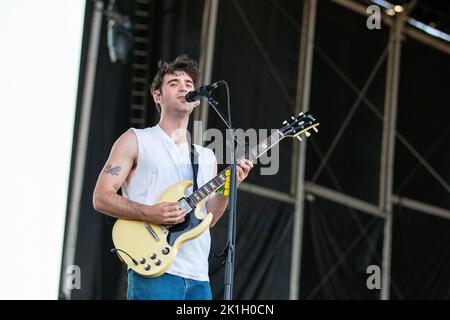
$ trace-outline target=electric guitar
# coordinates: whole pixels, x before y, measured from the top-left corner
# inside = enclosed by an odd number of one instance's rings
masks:
[[[185,195],[186,189],[193,185],[191,181],[182,181],[172,185],[163,192],[155,203],[159,203],[164,201],[173,202],[177,201],[181,209],[187,210],[184,222],[173,225],[157,225],[142,221],[118,219],[113,227],[112,234],[113,241],[115,248],[111,250],[118,253],[120,259],[141,276],[148,277],[158,277],[167,271],[175,259],[177,252],[186,241],[196,238],[209,228],[212,218],[212,213],[202,214],[201,209],[209,195],[229,182],[230,165],[208,182],[188,196]],[[296,117],[291,117],[292,121],[284,121],[283,126],[262,142],[250,149],[248,153],[236,161],[238,162],[246,158],[254,161],[284,138],[289,137],[296,137],[301,141],[301,135],[310,136],[309,130],[317,131],[318,123],[314,116],[307,112],[300,114]]]

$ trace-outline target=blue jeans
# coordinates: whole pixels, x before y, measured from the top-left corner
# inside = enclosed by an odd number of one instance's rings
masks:
[[[156,278],[147,278],[141,276],[131,269],[128,269],[128,284],[127,299],[130,300],[212,300],[212,295],[209,281],[199,281],[185,278],[166,273]]]

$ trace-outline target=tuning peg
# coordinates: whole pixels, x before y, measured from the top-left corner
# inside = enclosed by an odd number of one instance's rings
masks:
[[[287,120],[284,120],[282,124],[286,125],[287,124],[288,124]]]
[[[308,131],[305,131],[305,136],[308,137],[311,135]]]
[[[318,133],[318,129],[315,127],[313,127],[313,130],[317,133]]]
[[[295,117],[293,116],[290,117],[292,118],[290,119],[295,120]]]
[[[299,141],[303,141],[302,140],[300,136],[301,135],[296,136],[296,137]]]
[[[301,116],[305,113],[301,112],[300,111],[299,116]]]

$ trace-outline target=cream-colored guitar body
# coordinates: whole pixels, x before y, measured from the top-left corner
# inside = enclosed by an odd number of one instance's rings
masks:
[[[197,205],[193,212],[187,214],[186,217],[190,214],[193,220],[201,220],[200,223],[184,232],[180,232],[172,246],[168,241],[169,229],[163,226],[140,221],[119,219],[114,225],[112,233],[113,242],[118,254],[123,262],[140,275],[146,277],[158,277],[167,271],[175,259],[178,251],[183,244],[187,241],[195,238],[202,234],[209,227],[212,220],[212,214],[202,215],[201,209],[205,201],[201,200]],[[184,197],[186,189],[192,185],[192,181],[182,181],[167,188],[155,203],[165,202],[163,201],[175,202]]]

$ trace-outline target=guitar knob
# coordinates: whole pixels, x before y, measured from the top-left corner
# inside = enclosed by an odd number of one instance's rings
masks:
[[[149,264],[145,264],[144,267],[145,270],[148,271],[152,268],[151,267]]]
[[[150,256],[151,259],[153,260],[158,256],[154,253],[152,253]]]
[[[171,250],[167,247],[163,249],[162,252],[163,255],[167,255],[170,251]]]
[[[155,264],[156,266],[160,266],[161,264],[161,260],[157,259],[156,261],[155,259]]]
[[[139,261],[140,261],[141,264],[144,264],[146,261],[146,259],[142,257],[141,257]]]

